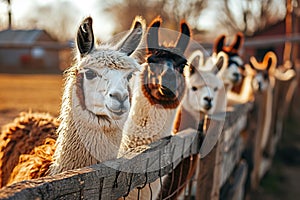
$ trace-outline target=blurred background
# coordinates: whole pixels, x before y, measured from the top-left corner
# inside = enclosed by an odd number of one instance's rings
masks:
[[[162,27],[178,31],[180,19],[185,19],[193,29],[193,39],[198,42],[209,52],[215,39],[221,34],[226,34],[231,41],[235,33],[242,32],[245,36],[245,42],[241,53],[246,64],[250,56],[255,56],[259,61],[269,49],[273,51],[278,55],[278,65],[282,65],[289,61],[299,70],[300,18],[300,0],[174,0],[36,0],[0,0],[0,126],[10,122],[21,112],[29,110],[43,112],[48,112],[55,116],[59,114],[63,80],[62,71],[72,65],[73,56],[74,38],[80,21],[87,16],[92,16],[94,20],[94,32],[99,42],[107,41],[116,34],[129,29],[135,16],[140,15],[144,17],[148,23],[159,14],[164,21]],[[300,124],[300,96],[299,82],[290,106],[288,117],[285,124],[283,138],[272,169],[262,181],[261,187],[253,195],[253,199],[294,199],[300,195],[298,183],[300,179],[299,161],[300,136],[299,132]]]

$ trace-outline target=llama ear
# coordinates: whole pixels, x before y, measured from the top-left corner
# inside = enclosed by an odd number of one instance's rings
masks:
[[[267,68],[265,68],[269,71],[271,67],[273,62],[272,58],[268,58],[267,63]]]
[[[76,40],[77,46],[82,58],[85,54],[86,55],[91,52],[91,51],[94,47],[94,36],[92,26],[92,19],[91,17],[87,17],[87,18],[83,20],[77,32],[77,36]]]
[[[266,68],[268,71],[272,70],[274,71],[276,67],[277,63],[277,57],[275,53],[271,51],[269,51],[264,57],[264,58],[263,62],[264,66],[268,66]]]
[[[129,56],[134,52],[139,45],[142,39],[144,31],[145,25],[145,23],[143,19],[139,16],[137,16],[134,20],[132,24],[131,30],[130,32],[124,40],[119,44],[117,49],[121,52],[122,52]]]
[[[181,33],[177,40],[176,48],[180,49],[182,52],[183,53],[184,53],[189,43],[191,35],[191,32],[189,27],[187,23],[183,20],[182,22],[181,20],[180,27],[180,31]]]
[[[158,34],[158,30],[162,22],[162,20],[159,15],[152,21],[148,29],[147,40],[147,47],[148,51],[152,51],[154,49],[158,49],[160,47],[159,43]]]
[[[198,67],[199,65],[199,57],[196,57],[196,59],[195,57],[191,63],[192,66],[194,67]]]
[[[213,73],[217,74],[219,71],[223,70],[221,71],[225,70],[225,69],[228,65],[228,55],[223,52],[219,52],[216,59],[216,63],[215,65],[217,70]]]
[[[193,52],[188,59],[188,62],[194,66],[198,68],[200,68],[204,66],[204,56],[202,51],[198,50],[197,50]]]
[[[190,76],[194,74],[196,70],[195,66],[191,63],[185,67],[184,70],[184,75],[189,77]]]
[[[215,53],[219,53],[219,52],[223,51],[224,43],[225,39],[225,35],[220,35],[222,36],[219,36],[216,40],[214,44],[214,51]]]
[[[255,70],[253,65],[251,61],[249,61],[249,64],[245,64],[245,69],[246,75],[255,75],[256,70]]]
[[[255,64],[257,64],[258,63],[255,57],[251,56],[249,61],[249,65],[251,69],[256,70]]]
[[[235,41],[233,42],[231,47],[231,51],[237,52],[239,50],[243,43],[243,39],[244,37],[242,33],[240,32],[238,33],[237,33],[235,37]]]

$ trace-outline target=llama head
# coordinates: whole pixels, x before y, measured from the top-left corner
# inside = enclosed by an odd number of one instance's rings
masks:
[[[243,34],[241,33],[237,33],[235,37],[235,41],[229,46],[225,46],[224,41],[225,43],[225,35],[221,35],[215,42],[214,47],[214,54],[215,56],[219,54],[221,52],[223,52],[228,55],[228,64],[227,69],[222,72],[225,72],[221,75],[223,80],[225,84],[230,84],[234,85],[240,82],[242,78],[242,72],[244,69],[243,65],[243,61],[238,52],[242,45],[243,41]]]
[[[249,65],[246,65],[246,67],[247,73],[251,74],[253,78],[251,83],[254,91],[262,92],[266,90],[269,86],[274,84],[274,79],[273,75],[276,69],[277,59],[276,55],[272,52],[268,52],[264,57],[263,61],[259,62],[253,57],[250,58]]]
[[[79,113],[82,118],[86,117],[90,124],[94,121],[98,124],[100,120],[110,121],[111,119],[118,120],[126,118],[130,105],[129,99],[130,92],[129,85],[129,81],[133,73],[140,68],[140,65],[132,58],[130,56],[138,46],[143,36],[144,23],[140,18],[136,18],[128,35],[120,42],[116,46],[102,45],[95,47],[94,42],[94,37],[92,25],[92,18],[88,16],[81,24],[77,33],[76,43],[78,52],[78,58],[75,72],[76,80],[76,87],[73,97],[73,107],[80,108],[84,111],[85,115]]]
[[[183,20],[181,23],[181,32],[174,46],[164,46],[159,44],[159,36],[158,30],[162,21],[158,16],[151,24],[148,30],[147,41],[147,62],[143,65],[146,65],[142,74],[143,82],[142,89],[144,93],[152,104],[159,104],[166,108],[174,108],[178,106],[184,94],[185,88],[185,82],[183,74],[183,70],[188,61],[186,59],[183,55],[188,45],[190,38],[190,30],[187,24]]]
[[[294,65],[292,61],[290,60],[285,60],[283,64],[276,68],[275,73],[274,71],[274,76],[276,79],[277,80],[284,81],[288,81],[292,79],[296,76],[296,71],[294,69]]]
[[[184,74],[186,79],[187,89],[186,96],[185,94],[183,105],[184,108],[191,113],[195,112],[198,113],[212,114],[215,110],[219,91],[221,90],[223,86],[222,82],[216,75],[220,69],[226,65],[226,57],[220,56],[219,55],[218,60],[215,66],[207,66],[213,64],[209,62],[204,63],[203,59],[203,55],[201,51],[195,52],[189,57],[189,67],[185,68]],[[206,68],[212,69],[211,71],[203,70]]]

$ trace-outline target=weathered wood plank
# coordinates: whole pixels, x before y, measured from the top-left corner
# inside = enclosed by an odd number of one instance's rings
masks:
[[[211,199],[212,192],[213,188],[214,181],[214,173],[216,160],[216,156],[218,149],[218,143],[207,156],[200,160],[200,167],[197,179],[197,184],[196,199],[199,200],[207,199]]]
[[[247,164],[243,159],[237,166],[236,168],[231,175],[231,176],[224,185],[221,190],[220,200],[240,200],[244,199],[244,189],[246,178],[248,168]]]
[[[152,148],[137,156],[130,160],[120,159],[114,161],[110,161],[76,170],[68,171],[52,177],[47,177],[35,180],[25,181],[5,187],[0,190],[0,199],[54,199],[63,197],[67,198],[74,195],[80,194],[84,196],[86,194],[90,195],[87,191],[101,190],[101,199],[113,199],[124,196],[129,190],[145,183],[145,177],[147,174],[147,183],[154,182],[161,174],[161,176],[166,174],[179,163],[181,159],[190,154],[196,154],[199,149],[196,136],[196,131],[192,130],[186,130],[175,136],[164,139],[155,143],[151,144]],[[132,176],[132,173],[125,173],[132,167],[139,167],[137,170],[141,169],[141,166],[146,168],[146,162],[149,158],[149,165],[145,173],[138,173]],[[174,146],[178,148],[174,148],[178,155],[183,152],[183,155],[173,160],[173,156],[170,155],[169,149],[173,149]],[[158,149],[163,154],[151,154],[152,151],[157,152]],[[150,152],[151,157],[147,156],[146,160],[143,155]],[[161,165],[165,166],[160,170],[154,168]],[[126,172],[119,172],[118,168]],[[104,181],[100,184],[101,177]],[[102,185],[102,189],[98,186]]]
[[[257,118],[256,131],[254,136],[253,155],[253,170],[251,176],[251,188],[255,190],[258,186],[260,181],[259,171],[260,173],[260,167],[263,157],[262,141],[263,135],[263,129],[264,123],[263,125],[264,119],[264,111],[265,111],[263,106],[264,98],[263,94],[257,94],[255,97],[256,101],[256,105],[257,113],[256,120]]]
[[[221,147],[221,154],[222,158],[221,169],[221,177],[220,186],[221,188],[232,172],[237,163],[240,161],[243,146],[242,143],[242,139],[240,135],[240,132],[245,128],[247,120],[247,116],[246,114],[241,116],[240,117],[233,126],[227,129],[224,133],[224,140]]]
[[[197,199],[219,199],[219,189],[224,181],[222,178],[226,179],[239,159],[240,155],[234,157],[234,160],[232,157],[233,162],[224,162],[224,157],[226,158],[226,152],[228,152],[235,143],[236,138],[238,138],[241,130],[245,127],[246,121],[246,117],[248,110],[252,107],[251,103],[246,105],[237,105],[232,112],[228,112],[226,115],[226,120],[224,126],[223,132],[218,143],[215,148],[213,152],[210,153],[208,158],[203,158],[200,162],[200,171],[197,184]],[[230,172],[225,174],[221,168],[224,168]],[[229,167],[224,165],[226,164],[230,164],[232,169],[226,169]],[[234,147],[233,150],[237,150]],[[239,150],[238,154],[241,152]],[[229,159],[225,159],[225,160],[231,160]]]

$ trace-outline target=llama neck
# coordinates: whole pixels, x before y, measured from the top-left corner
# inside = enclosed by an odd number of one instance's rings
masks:
[[[150,104],[147,98],[143,94],[140,90],[133,95],[132,103],[133,105],[130,111],[129,116],[124,126],[123,134],[130,136],[136,136],[146,138],[152,138],[153,141],[171,134],[172,126],[176,113],[177,109],[167,109],[158,104],[154,105]]]
[[[224,88],[226,92],[231,91],[231,90],[233,87],[232,82],[231,84],[228,80],[228,82],[224,81]]]
[[[252,101],[254,97],[254,92],[252,87],[252,83],[253,77],[251,76],[246,76],[243,81],[243,84],[241,90],[241,98],[243,102]]]
[[[49,171],[50,175],[53,175],[61,172],[67,170],[79,168],[116,158],[119,147],[121,141],[122,127],[118,127],[114,122],[102,121],[94,121],[98,118],[92,118],[91,113],[81,108],[78,98],[74,98],[76,91],[70,88],[71,92],[65,93],[63,97],[63,101],[68,100],[68,104],[63,104],[64,108],[62,109],[60,117],[61,119],[61,123],[58,129],[58,134],[59,134],[56,145],[56,150],[54,154],[54,161],[50,167]],[[69,100],[72,99],[73,103]]]
[[[173,133],[175,134],[178,132],[188,128],[198,129],[199,123],[200,123],[204,120],[205,114],[201,112],[193,111],[192,112],[187,110],[184,106],[180,106],[182,107],[178,110],[174,124]]]
[[[84,125],[78,125],[78,122],[71,120],[67,122],[62,122],[64,127],[59,127],[59,136],[57,142],[57,147],[54,156],[54,162],[50,169],[50,174],[56,174],[66,170],[79,168],[87,166],[101,162],[111,159],[116,158],[118,150],[118,144],[116,144],[116,141],[111,141],[104,133],[103,135],[104,130],[100,128],[99,130],[94,130],[89,127],[85,127]],[[113,133],[119,132],[121,135],[121,130],[117,130]],[[114,129],[109,129],[112,131]]]
[[[252,87],[252,83],[253,77],[251,76],[246,76],[243,81],[242,84],[241,89],[239,94],[234,92],[230,91],[227,92],[227,96],[229,103],[230,104],[241,103],[245,103],[249,101],[253,101],[254,99],[254,92]]]
[[[263,100],[264,100],[263,104],[262,104],[264,108],[263,114],[264,118],[262,132],[262,140],[261,147],[264,149],[266,147],[268,139],[269,139],[270,131],[272,117],[273,111],[272,113],[273,99],[273,88],[270,86],[268,86],[268,89],[264,92],[264,96]]]

